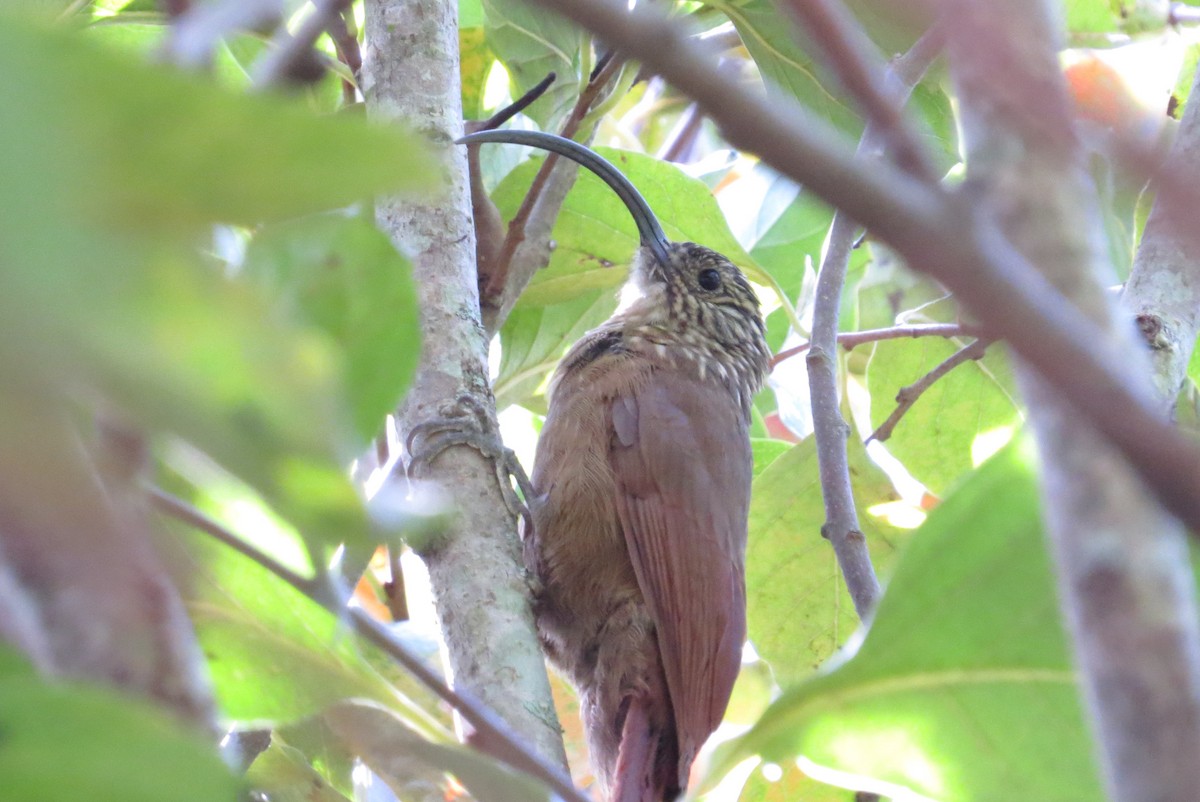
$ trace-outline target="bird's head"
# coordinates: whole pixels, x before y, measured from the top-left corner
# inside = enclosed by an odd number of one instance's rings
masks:
[[[633,262],[629,287],[635,294],[624,306],[624,314],[639,321],[671,328],[693,340],[707,339],[715,348],[753,352],[753,362],[766,362],[765,330],[758,300],[743,272],[722,254],[694,243],[668,241],[655,214],[633,184],[609,162],[580,143],[548,133],[507,129],[478,132],[459,139],[459,143],[501,142],[536,147],[569,158],[597,175],[616,192],[629,210],[639,231],[640,245]]]

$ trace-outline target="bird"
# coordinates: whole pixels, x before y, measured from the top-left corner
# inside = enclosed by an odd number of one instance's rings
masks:
[[[648,204],[625,175],[593,151],[569,139],[537,131],[492,130],[465,136],[460,143],[506,142],[536,147],[570,158],[597,175],[619,195],[634,218],[640,237],[628,280],[634,299],[573,345],[559,362],[548,389],[548,411],[537,445],[529,500],[533,531],[524,533],[523,556],[535,588],[533,607],[539,637],[549,660],[577,689],[593,770],[609,802],[667,802],[685,791],[696,753],[722,720],[740,665],[746,634],[745,558],[752,470],[749,430],[752,399],[765,380],[770,358],[759,302],[747,278],[728,258],[700,244],[669,241]]]

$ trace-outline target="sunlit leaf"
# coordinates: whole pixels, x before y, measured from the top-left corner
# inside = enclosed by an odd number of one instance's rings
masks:
[[[62,802],[85,799],[95,802],[233,802],[241,798],[239,784],[224,765],[207,734],[187,730],[179,722],[145,702],[79,683],[46,682],[0,651],[0,774],[5,798],[25,802]]]
[[[331,786],[320,773],[316,771],[301,751],[287,744],[273,733],[270,746],[256,758],[246,773],[246,779],[256,790],[264,792],[272,802],[348,802],[347,797]]]
[[[750,732],[723,754],[722,766],[754,753],[781,764],[800,754],[818,764],[904,786],[943,802],[996,802],[1016,798],[1076,802],[1102,798],[1064,636],[1040,520],[1038,494],[1028,443],[1003,450],[976,472],[932,514],[907,547],[860,648],[845,664],[787,690]]]
[[[939,379],[922,394],[899,421],[886,445],[914,476],[936,494],[940,494],[973,467],[972,446],[977,436],[999,428],[1016,426],[1020,420],[1009,365],[1001,347],[993,345],[982,360],[962,363]],[[896,396],[900,389],[919,380],[966,344],[970,338],[948,340],[936,336],[914,339],[896,339],[876,343],[867,370],[867,381],[871,396],[871,424],[877,427],[891,415],[897,406]]]
[[[808,674],[837,650],[859,624],[830,543],[821,536],[826,517],[819,480],[814,437],[810,437],[770,463],[753,481],[746,571],[747,577],[749,636],[761,656],[770,663],[781,682]],[[886,568],[900,533],[867,514],[866,507],[895,498],[890,482],[867,458],[864,448],[852,437],[849,442],[852,481],[860,522],[877,569]]]

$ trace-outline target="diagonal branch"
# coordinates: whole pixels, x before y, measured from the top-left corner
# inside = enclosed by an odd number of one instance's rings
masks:
[[[574,183],[578,168],[573,162],[550,154],[541,165],[520,207],[509,224],[502,247],[486,286],[480,289],[484,324],[490,334],[498,331],[534,274],[548,264],[550,256],[549,241],[551,231],[567,194]],[[560,131],[561,136],[572,139],[578,134],[582,123],[604,88],[620,70],[625,60],[610,53],[605,56],[597,66]]]
[[[899,95],[907,96],[912,84],[894,92],[884,76],[884,63],[873,43],[839,0],[788,0],[784,5],[807,30],[811,42],[823,51],[827,61],[839,78],[844,87],[858,102],[876,133],[886,144],[887,153],[897,164],[917,177],[932,181],[938,180],[929,158],[909,120],[903,112],[903,102]],[[940,48],[940,36],[936,27],[924,37],[928,41],[923,49],[931,48],[936,53]]]
[[[889,438],[897,425],[907,412],[930,387],[958,366],[966,362],[982,358],[992,341],[980,338],[956,351],[915,382],[900,389],[896,395],[897,406],[885,421],[867,438],[866,442],[876,441],[883,442]]]
[[[286,25],[280,25],[269,49],[251,68],[251,84],[259,90],[287,82],[297,71],[305,69],[306,61],[314,57],[313,46],[330,25],[341,18],[341,14],[350,4],[350,0],[313,0],[314,9],[303,21],[294,33],[289,33]]]
[[[464,717],[491,747],[500,746],[498,757],[544,782],[565,800],[572,802],[590,802],[558,769],[547,764],[505,725],[495,713],[465,691],[452,689],[384,625],[374,619],[362,608],[346,605],[334,590],[332,582],[320,575],[310,578],[302,576],[253,546],[187,502],[153,486],[147,490],[151,502],[160,512],[205,533],[266,569],[335,615],[347,617],[358,635],[379,648]]]
[[[1200,532],[1200,448],[1182,439],[1139,388],[1128,383],[1131,366],[1093,344],[1105,338],[1099,328],[1028,262],[964,194],[967,190],[946,190],[915,179],[884,162],[867,165],[856,162],[852,148],[825,122],[777,93],[768,98],[745,90],[718,72],[708,55],[655,6],[642,4],[631,11],[617,0],[533,0],[566,15],[656,71],[695,99],[720,127],[730,144],[758,154],[763,160],[850,215],[903,255],[912,268],[931,275],[956,294],[992,337],[1004,337],[1029,364],[1121,451],[1163,503]]]

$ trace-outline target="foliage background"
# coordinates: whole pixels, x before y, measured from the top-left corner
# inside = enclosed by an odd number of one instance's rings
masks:
[[[95,421],[115,420],[142,433],[148,459],[135,480],[165,487],[297,572],[310,572],[339,552],[345,580],[359,579],[359,604],[379,602],[387,570],[370,557],[379,541],[395,549],[437,525],[384,481],[391,464],[368,456],[377,437],[399,449],[385,422],[411,382],[420,347],[408,262],[373,225],[368,198],[384,192],[436,192],[424,141],[410,133],[370,126],[343,106],[344,67],[287,96],[250,93],[253,66],[272,45],[262,34],[238,33],[222,41],[207,74],[186,74],[154,62],[168,35],[167,19],[152,2],[27,0],[0,11],[0,68],[15,79],[0,83],[0,376],[0,470],[5,518],[69,531],[42,543],[48,558],[96,547],[82,521],[111,516],[112,499],[82,491],[104,470]],[[895,395],[968,341],[935,337],[881,341],[839,355],[854,488],[873,558],[889,586],[869,633],[863,635],[826,541],[802,358],[783,362],[756,403],[748,585],[752,649],[700,788],[716,798],[850,800],[854,793],[819,781],[943,800],[1090,800],[1100,795],[1043,543],[1033,457],[1018,431],[1023,416],[1003,348],[957,369],[921,398],[885,444],[859,445],[892,411]],[[178,588],[195,629],[223,730],[274,733],[240,780],[203,736],[147,701],[84,681],[48,681],[14,651],[0,652],[0,778],[18,799],[227,800],[249,786],[276,799],[348,799],[391,790],[404,800],[468,793],[482,800],[536,799],[545,789],[455,743],[449,710],[332,612],[238,552],[177,523],[155,520],[149,542]],[[678,137],[689,101],[628,68],[598,121],[595,143],[642,191],[672,239],[699,241],[728,255],[761,287],[773,349],[797,343],[788,314],[806,324],[831,210],[745,155],[730,151],[706,122],[677,164],[655,156]],[[527,458],[544,408],[546,378],[567,346],[614,311],[637,235],[625,209],[596,179],[583,175],[555,225],[552,261],[533,280],[493,343],[494,389],[507,441]],[[517,123],[557,131],[596,58],[591,37],[516,0],[460,0],[463,102],[468,117],[484,118],[554,70],[559,80]],[[1073,51],[1063,59],[1081,114],[1111,125],[1168,125],[1167,95],[1183,104],[1198,52],[1186,33],[1145,28],[1103,0],[1064,4]],[[679,4],[702,30],[732,25],[743,43],[724,55],[749,85],[792,94],[854,138],[863,125],[774,3],[750,0]],[[844,331],[959,320],[953,300],[869,239],[855,253],[841,318]],[[1127,275],[1147,203],[1097,155],[1094,166],[1117,276]],[[953,105],[937,68],[917,88],[911,107],[947,181],[960,169]],[[482,151],[483,180],[505,220],[516,212],[540,160],[496,146]],[[899,3],[850,3],[885,54],[906,50],[922,27]],[[402,640],[438,661],[418,560],[405,556],[415,620],[394,625]],[[577,780],[588,781],[570,688],[555,684]],[[1188,386],[1182,416],[1195,418],[1195,386]]]

